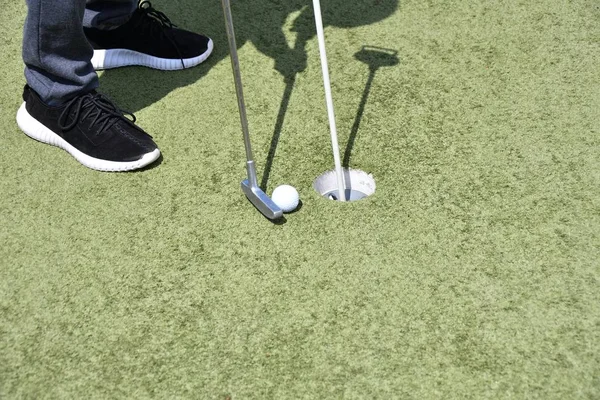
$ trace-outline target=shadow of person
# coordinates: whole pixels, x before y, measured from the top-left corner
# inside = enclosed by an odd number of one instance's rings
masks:
[[[277,30],[272,28],[265,31],[258,29],[248,32],[248,39],[264,54],[269,56],[275,60],[275,68],[283,77],[286,85],[277,116],[271,141],[260,184],[261,190],[266,191],[278,145],[284,124],[285,118],[295,82],[297,74],[305,69],[307,61],[306,45],[316,34],[313,8],[305,2],[290,1],[284,8],[282,18],[278,19]],[[330,0],[321,5],[322,18],[325,25],[348,28],[375,23],[391,15],[398,7],[398,0],[377,0],[357,2],[356,4],[349,4],[341,0]],[[288,47],[282,28],[289,13],[299,11],[300,12],[293,22],[292,31],[297,34],[293,48]]]
[[[215,46],[213,53],[206,62],[196,67],[180,71],[159,71],[140,67],[115,69],[103,71],[100,77],[100,90],[106,93],[125,109],[134,113],[160,100],[175,89],[193,84],[207,74],[212,67],[227,57],[229,53],[224,25],[221,3],[217,0],[203,0],[200,6],[196,0],[187,0],[178,2],[161,4],[156,7],[163,11],[175,23],[186,29],[208,35],[213,39]],[[275,69],[280,72],[286,82],[293,84],[296,74],[305,69],[307,56],[305,49],[306,43],[316,35],[312,6],[309,0],[239,0],[232,3],[232,10],[238,48],[250,41],[260,52],[275,60]],[[375,23],[393,14],[398,7],[398,0],[365,0],[350,2],[346,0],[327,0],[321,5],[324,25],[348,28]],[[296,44],[290,49],[284,31],[284,26],[291,13],[299,13],[293,23],[292,30],[296,32]]]

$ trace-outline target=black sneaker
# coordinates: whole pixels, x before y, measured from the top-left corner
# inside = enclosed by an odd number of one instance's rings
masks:
[[[161,70],[179,70],[195,66],[206,60],[213,50],[213,43],[211,39],[205,36],[177,28],[163,13],[154,9],[149,1],[141,1],[129,21],[123,25],[113,30],[101,30],[93,28],[84,28],[85,33],[94,50],[92,62],[95,69],[106,69],[134,65],[144,66]]]
[[[150,136],[134,124],[135,118],[132,114],[133,122],[129,119],[108,99],[95,91],[77,96],[61,106],[54,107],[44,104],[38,94],[26,85],[23,94],[24,102],[17,112],[17,124],[24,133],[34,139],[64,149],[84,165],[95,170],[108,171],[126,171],[141,168],[152,163],[159,158],[160,152]]]

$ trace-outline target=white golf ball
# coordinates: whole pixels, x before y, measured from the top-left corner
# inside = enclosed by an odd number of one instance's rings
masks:
[[[297,191],[293,186],[289,185],[280,185],[274,189],[272,195],[272,199],[275,204],[282,209],[283,212],[290,212],[294,210],[298,207],[299,201],[299,195]]]

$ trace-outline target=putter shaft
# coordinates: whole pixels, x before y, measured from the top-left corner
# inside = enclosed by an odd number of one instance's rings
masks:
[[[262,189],[258,186],[257,177],[251,146],[242,82],[234,30],[230,4],[229,0],[222,0],[222,4],[231,57],[231,61],[235,84],[238,106],[246,153],[246,166],[248,179],[241,182],[241,186],[242,190],[250,201],[263,215],[269,219],[274,220],[282,217],[283,212]]]

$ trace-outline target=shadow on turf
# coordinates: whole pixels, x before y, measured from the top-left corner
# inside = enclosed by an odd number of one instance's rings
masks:
[[[308,0],[292,0],[276,2],[269,2],[262,0],[240,0],[231,4],[238,48],[250,42],[261,52],[275,61],[275,68],[282,76],[286,85],[275,126],[260,187],[265,190],[267,185],[289,102],[297,74],[305,69],[307,61],[306,44],[316,35],[313,10]],[[125,109],[134,113],[159,101],[176,88],[188,86],[202,78],[215,65],[228,57],[229,53],[220,1],[203,0],[201,6],[193,0],[187,0],[175,3],[165,3],[157,6],[175,23],[186,29],[204,33],[211,37],[215,44],[213,54],[206,62],[197,67],[181,71],[158,71],[140,67],[109,70],[103,72],[100,77],[100,88]],[[392,15],[399,8],[398,0],[364,0],[351,3],[346,0],[328,0],[321,3],[323,21],[326,26],[349,28],[376,23]],[[348,163],[370,86],[373,80],[371,76],[353,130],[345,158]],[[298,14],[293,21],[292,29],[296,34],[296,43],[290,48],[283,30],[287,20],[292,13]],[[212,101],[210,93],[198,93],[197,102],[199,108],[204,101]],[[233,85],[233,79],[222,84]]]
[[[349,168],[350,159],[358,131],[360,125],[372,84],[377,70],[383,67],[389,67],[397,65],[399,62],[397,55],[397,51],[390,49],[383,48],[375,46],[363,46],[361,50],[354,55],[356,59],[366,64],[369,68],[369,75],[353,125],[350,134],[344,154],[342,164],[343,168]]]
[[[375,46],[365,46],[353,56],[358,60],[366,64],[369,68],[369,75],[350,134],[344,154],[342,164],[344,168],[349,168],[350,159],[370,91],[377,70],[383,67],[389,67],[397,65],[399,62],[397,55],[397,51]],[[285,77],[286,86],[277,117],[273,134],[260,186],[263,191],[267,191],[267,186],[276,150],[279,142],[284,121],[296,77],[296,73]]]

